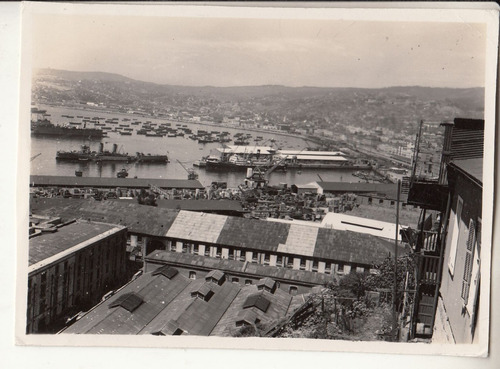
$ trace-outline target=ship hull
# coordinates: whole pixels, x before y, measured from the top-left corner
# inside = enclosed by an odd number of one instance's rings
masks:
[[[32,129],[31,133],[36,136],[46,136],[69,137],[102,138],[103,136],[103,131],[96,129],[77,128],[73,128],[57,127],[58,126],[50,127],[36,127],[36,126]]]

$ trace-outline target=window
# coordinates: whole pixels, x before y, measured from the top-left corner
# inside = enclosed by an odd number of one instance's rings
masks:
[[[344,273],[344,264],[338,264],[337,272],[340,273]]]
[[[306,265],[305,259],[300,258],[300,270],[305,270],[305,263]]]
[[[276,261],[276,265],[278,266],[282,266],[283,264],[283,257],[282,255],[278,255]]]
[[[313,272],[317,272],[318,270],[318,261],[313,261],[312,266],[312,270]]]
[[[463,204],[463,199],[459,196],[458,197],[456,209],[456,212],[453,217],[453,226],[451,242],[450,247],[450,253],[449,257],[448,264],[449,271],[452,276],[454,275],[454,271],[456,258],[456,254],[459,240],[461,220],[461,216]]]
[[[196,272],[192,271],[190,271],[189,274],[189,279],[195,280],[196,278]]]
[[[234,249],[229,249],[228,254],[228,258],[229,260],[233,260],[234,258]]]
[[[466,247],[466,253],[465,258],[464,271],[462,280],[462,284],[461,297],[464,301],[465,305],[467,305],[470,284],[471,280],[473,260],[473,256],[475,240],[475,223],[473,219],[470,219],[469,223],[468,236]]]
[[[252,285],[252,280],[247,279],[246,281],[245,279],[245,285]]]
[[[216,258],[221,258],[222,249],[221,247],[217,247],[216,250]]]
[[[205,249],[204,256],[209,257],[210,255],[210,246],[205,246]]]
[[[333,264],[329,263],[325,263],[325,274],[330,274],[331,272],[331,265]]]
[[[296,295],[298,291],[297,287],[295,286],[290,286],[289,291],[290,294],[292,295]]]
[[[196,244],[194,245],[193,246],[193,254],[198,255],[199,250],[199,246]]]
[[[384,202],[384,200],[383,199],[379,199],[379,204],[383,204]]]
[[[474,335],[474,333],[476,322],[476,315],[477,307],[479,296],[480,272],[480,261],[481,239],[481,230],[482,226],[481,219],[478,219],[477,224],[475,243],[474,256],[472,270],[471,281],[469,295],[466,308],[468,312],[471,317],[471,331]]]
[[[230,280],[234,283],[239,283],[239,278],[235,277],[234,277]]]
[[[171,243],[170,251],[171,251],[175,252],[176,250],[176,243],[177,242],[173,241]]]

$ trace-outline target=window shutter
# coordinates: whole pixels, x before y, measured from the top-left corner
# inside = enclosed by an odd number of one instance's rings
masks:
[[[456,258],[458,244],[460,237],[460,232],[461,216],[463,204],[462,197],[458,196],[456,211],[453,222],[453,228],[450,246],[450,251],[448,263],[448,267],[451,275],[454,276],[454,273]]]
[[[473,255],[475,240],[475,223],[473,219],[470,219],[469,226],[469,230],[468,239],[466,245],[466,252],[464,270],[463,278],[462,283],[462,292],[461,296],[464,300],[466,306],[467,305],[470,285],[472,273],[472,269]]]

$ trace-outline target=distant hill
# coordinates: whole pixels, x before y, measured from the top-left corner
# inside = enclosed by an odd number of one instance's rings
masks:
[[[106,106],[159,112],[189,112],[195,115],[205,115],[220,119],[224,116],[239,116],[252,119],[256,113],[263,119],[275,121],[282,121],[286,118],[293,121],[318,121],[357,125],[369,127],[379,125],[390,126],[396,129],[399,125],[424,119],[439,121],[456,117],[482,118],[484,109],[484,88],[436,88],[416,86],[403,86],[374,89],[356,88],[292,87],[276,85],[227,87],[165,85],[135,80],[118,74],[99,72],[78,72],[48,69],[41,69],[35,72],[32,95],[33,101],[60,104],[82,103],[91,102]]]

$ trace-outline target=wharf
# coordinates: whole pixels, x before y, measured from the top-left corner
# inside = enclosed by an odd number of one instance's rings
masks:
[[[30,175],[30,187],[55,187],[78,188],[112,188],[149,189],[151,184],[152,185],[162,189],[179,189],[200,190],[204,189],[203,185],[197,180],[172,179],[144,178],[113,178],[91,177],[52,176],[42,175]]]

